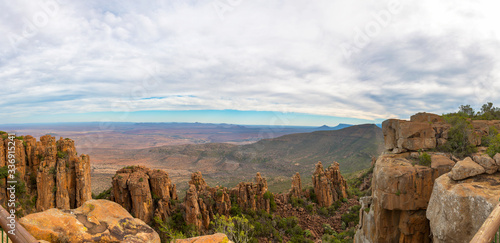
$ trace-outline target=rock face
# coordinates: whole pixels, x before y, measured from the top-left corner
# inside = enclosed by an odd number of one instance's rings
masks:
[[[266,179],[261,176],[258,171],[253,183],[248,183],[242,182],[238,184],[235,188],[231,189],[230,194],[236,198],[239,205],[243,210],[252,210],[254,211],[263,210],[270,214],[270,198],[266,197],[265,195],[268,190],[267,182]]]
[[[434,242],[469,242],[497,204],[500,193],[500,173],[492,174],[482,174],[460,181],[454,181],[448,175],[444,175],[438,178],[435,182],[433,192],[427,210],[427,217],[429,220]]]
[[[173,207],[170,200],[177,200],[176,186],[171,181],[167,173],[161,170],[152,170],[148,168],[140,166],[130,166],[117,171],[112,182],[113,187],[112,196],[112,200],[121,205],[133,215],[147,223],[153,222],[153,216],[157,216],[164,220],[171,214]]]
[[[88,155],[77,155],[73,140],[67,138],[56,141],[55,137],[48,135],[42,136],[38,142],[34,137],[28,135],[20,139],[15,139],[16,155],[16,168],[19,173],[19,178],[26,186],[28,195],[32,195],[37,197],[36,204],[36,210],[41,211],[56,207],[62,209],[66,209],[75,208],[81,205],[86,201],[91,199],[90,172],[90,161]],[[4,139],[0,138],[0,166],[5,166],[9,139]],[[0,203],[4,203],[6,195],[4,191],[0,191]]]
[[[318,162],[314,173],[312,179],[314,189],[318,202],[321,207],[329,207],[336,201],[343,198],[347,198],[347,185],[346,180],[341,176],[339,168],[339,164],[335,162],[329,167],[328,167],[326,171],[324,170],[321,162]]]
[[[363,198],[360,212],[361,216],[360,224],[355,237],[355,242],[430,242],[429,234],[430,232],[429,223],[426,217],[426,211],[428,202],[431,196],[434,180],[443,174],[451,170],[455,163],[443,154],[432,154],[431,159],[431,167],[417,165],[413,165],[407,158],[410,154],[387,154],[380,156],[376,162],[373,174],[372,185],[372,197]],[[369,208],[369,212],[365,212],[365,208]]]
[[[37,239],[52,242],[143,242],[160,243],[160,236],[150,227],[142,221],[133,217],[121,206],[113,202],[106,200],[88,200],[83,205],[78,208],[70,210],[50,209],[43,212],[28,215],[20,219],[21,225]]]
[[[175,243],[229,243],[233,241],[229,241],[228,237],[224,234],[220,233],[216,233],[216,234],[190,238],[186,239],[180,239],[175,241]]]
[[[208,230],[210,221],[216,214],[223,215],[229,215],[231,204],[228,191],[225,187],[221,188],[217,187],[213,188],[209,187],[203,178],[201,172],[196,172],[192,174],[189,184],[190,188],[186,193],[184,204],[185,210],[185,217],[186,223],[194,225],[201,230]]]

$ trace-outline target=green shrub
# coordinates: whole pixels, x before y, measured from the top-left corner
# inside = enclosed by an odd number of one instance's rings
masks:
[[[139,182],[143,182],[145,180],[142,178],[143,177],[139,178]]]
[[[431,157],[428,153],[424,152],[419,155],[419,164],[425,166],[430,166],[431,164]]]
[[[249,220],[243,217],[235,216],[234,217],[228,216],[229,217],[223,216],[215,215],[213,221],[210,223],[215,232],[222,233],[226,234],[230,240],[236,243],[245,243],[250,242],[253,235],[254,226],[249,223]]]
[[[57,157],[62,159],[66,157],[67,155],[67,153],[66,152],[58,151],[57,153]]]
[[[56,167],[52,167],[49,169],[49,173],[53,175],[56,175],[57,169],[56,171]]]
[[[109,199],[111,195],[112,187],[110,187],[110,188],[101,192],[101,193],[94,197],[94,194],[93,197],[95,199]]]
[[[324,216],[328,216],[329,214],[328,209],[324,207],[320,207],[322,208],[319,208],[318,213],[319,214]]]
[[[463,158],[477,151],[477,149],[474,144],[469,143],[473,136],[475,136],[471,122],[467,120],[463,117],[458,115],[447,115],[443,116],[448,123],[452,125],[448,133],[448,139],[446,143],[438,148],[438,150],[449,152],[460,158]]]

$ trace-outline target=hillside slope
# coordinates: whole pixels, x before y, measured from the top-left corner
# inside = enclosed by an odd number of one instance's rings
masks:
[[[286,135],[276,138],[262,140],[253,144],[236,146],[235,145],[215,143],[192,145],[164,146],[150,149],[136,150],[127,155],[140,161],[146,161],[150,166],[171,170],[202,171],[209,182],[216,182],[222,185],[234,186],[237,181],[253,178],[256,172],[260,172],[269,179],[270,189],[274,191],[278,191],[289,187],[290,178],[296,171],[309,176],[313,172],[315,164],[319,161],[323,161],[326,167],[334,161],[339,162],[341,171],[346,173],[355,171],[369,167],[372,158],[382,152],[383,138],[381,129],[375,125],[368,125],[353,126],[338,130],[312,132]],[[310,177],[306,176],[304,183],[310,182]]]

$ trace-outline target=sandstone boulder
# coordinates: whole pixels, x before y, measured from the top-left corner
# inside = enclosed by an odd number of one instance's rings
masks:
[[[156,242],[160,242],[159,235],[150,227],[142,221],[131,216],[126,210],[116,203],[106,200],[89,200],[78,208],[70,210],[50,209],[43,212],[28,215],[20,219],[21,225],[37,239],[52,242]]]
[[[452,169],[449,175],[452,179],[457,181],[461,180],[481,174],[485,173],[485,168],[475,162],[469,157],[468,157],[463,160],[456,163],[456,164]]]
[[[495,162],[499,168],[500,171],[500,153],[498,153],[492,158],[496,161]]]
[[[176,243],[230,243],[233,241],[229,241],[228,237],[224,234],[220,233],[216,233],[216,234],[196,237],[185,239],[179,239],[174,242]]]
[[[495,160],[490,157],[486,154],[480,154],[482,155],[477,155],[473,156],[473,160],[484,168],[486,173],[491,174],[495,173],[498,169],[498,165],[496,164]]]
[[[429,203],[426,215],[430,222],[430,227],[433,237],[433,242],[439,243],[440,242],[469,242],[497,204],[500,193],[500,172],[493,174],[481,174],[462,181],[455,181],[446,175],[439,177],[435,182],[432,195]]]

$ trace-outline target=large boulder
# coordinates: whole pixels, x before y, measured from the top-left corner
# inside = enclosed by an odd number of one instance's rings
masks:
[[[442,242],[469,242],[489,215],[498,202],[500,193],[500,173],[492,174],[482,174],[460,181],[456,181],[452,179],[447,174],[440,177],[435,181],[432,195],[428,205],[426,215],[430,222],[430,227],[433,237],[433,242],[437,243]]]
[[[185,239],[181,239],[175,240],[175,243],[232,243],[232,241],[229,241],[227,235],[221,233],[217,233],[215,234],[196,237]]]
[[[461,180],[481,174],[485,172],[485,168],[475,162],[469,157],[466,157],[466,158],[456,163],[456,164],[452,169],[449,175],[452,179],[457,181]]]
[[[43,212],[28,215],[20,219],[20,224],[32,235],[39,240],[45,240],[51,242],[143,242],[160,243],[160,236],[149,226],[139,219],[133,217],[122,207],[118,204],[107,200],[89,200],[78,208],[70,210],[50,209]]]

